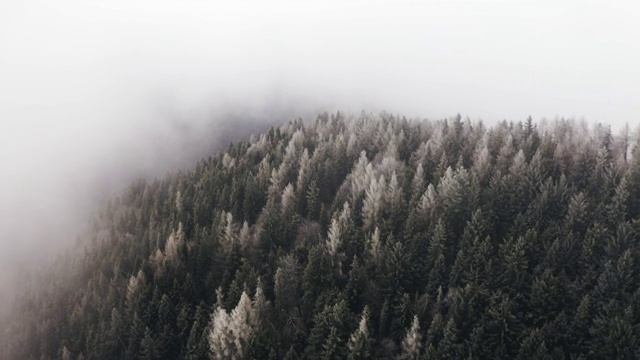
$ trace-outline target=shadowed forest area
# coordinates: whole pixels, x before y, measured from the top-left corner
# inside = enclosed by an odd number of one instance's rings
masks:
[[[110,199],[51,268],[37,275],[32,289],[22,296],[1,324],[0,355],[2,359],[615,359],[640,358],[640,138],[626,127],[621,134],[613,134],[609,127],[570,120],[502,122],[490,127],[458,116],[438,121],[411,119],[385,114],[321,114],[313,121],[295,120],[233,144],[189,169],[150,181],[138,180]]]

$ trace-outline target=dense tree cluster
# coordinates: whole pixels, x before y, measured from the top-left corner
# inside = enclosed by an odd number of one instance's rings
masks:
[[[229,146],[227,150],[198,163],[192,171],[176,173],[152,182],[138,181],[110,200],[81,236],[82,251],[69,251],[48,274],[41,274],[38,287],[21,298],[0,339],[3,359],[545,359],[640,358],[640,146],[627,131],[614,137],[608,127],[564,120],[540,124],[503,122],[491,127],[457,117],[440,121],[409,120],[386,114],[337,115],[322,114],[310,125],[298,120]]]

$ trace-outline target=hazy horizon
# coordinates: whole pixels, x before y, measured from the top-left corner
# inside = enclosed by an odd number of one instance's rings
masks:
[[[96,201],[138,177],[154,177],[176,169],[192,167],[198,159],[236,139],[219,138],[233,130],[216,130],[215,126],[226,119],[240,119],[246,124],[282,123],[297,117],[309,118],[322,111],[387,111],[412,117],[443,118],[458,114],[487,122],[563,117],[610,124],[617,130],[627,122],[634,129],[640,122],[640,82],[639,3],[629,2],[568,1],[531,3],[523,1],[329,2],[153,2],[148,2],[10,1],[0,2],[0,163],[4,174],[0,181],[0,272],[6,275],[31,255],[45,256],[73,240],[81,221]],[[232,133],[251,134],[251,125]]]

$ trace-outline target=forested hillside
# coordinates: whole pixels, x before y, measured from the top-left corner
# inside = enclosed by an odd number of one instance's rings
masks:
[[[640,358],[640,146],[628,130],[615,136],[608,127],[558,119],[544,124],[503,122],[491,127],[457,117],[440,121],[409,120],[386,114],[337,115],[321,114],[315,122],[293,121],[247,140],[233,143],[227,150],[199,162],[195,168],[149,182],[138,181],[110,200],[79,237],[78,248],[68,250],[53,269],[36,280],[38,287],[21,298],[0,339],[2,359],[615,359]]]

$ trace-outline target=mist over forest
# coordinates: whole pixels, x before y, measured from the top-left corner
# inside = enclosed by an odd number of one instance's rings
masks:
[[[291,333],[272,333],[251,322],[257,336],[244,338],[227,356],[248,356],[244,351],[265,351],[259,358],[314,358],[325,350],[312,339],[330,335],[341,339],[334,348],[347,354],[351,334],[366,316],[376,358],[411,357],[404,353],[405,339],[417,315],[420,357],[446,356],[440,341],[455,324],[463,352],[515,358],[526,345],[554,357],[633,355],[637,329],[624,339],[604,336],[609,328],[627,331],[624,324],[578,324],[583,331],[572,334],[573,348],[563,348],[551,338],[576,319],[570,310],[529,302],[533,284],[561,287],[555,299],[577,308],[585,300],[582,316],[636,319],[637,291],[632,285],[609,297],[598,293],[613,270],[631,269],[626,282],[637,276],[635,187],[636,147],[640,132],[639,5],[633,2],[564,1],[537,4],[512,1],[234,2],[104,2],[1,1],[0,5],[0,316],[6,316],[0,358],[123,358],[215,357],[223,352],[207,334],[214,334],[213,315],[236,309],[241,298],[255,302],[260,285],[270,310],[285,309],[290,318],[267,317],[271,326],[289,324]],[[447,230],[444,264],[436,280],[429,265],[410,260],[419,270],[402,273],[394,295],[387,278],[376,278],[359,290],[349,289],[350,272],[365,269],[379,275],[388,265],[372,262],[363,241],[371,241],[375,228],[365,224],[362,199],[347,195],[355,227],[346,249],[325,246],[335,219],[340,224],[350,174],[355,171],[363,149],[378,182],[382,173],[389,182],[394,169],[404,197],[397,210],[408,216],[419,207],[409,186],[421,162],[426,192],[430,182],[437,194],[439,179],[468,170],[480,197],[499,190],[518,195],[525,191],[508,179],[516,163],[528,169],[530,185],[528,203],[511,204],[513,213],[504,215],[482,201],[456,215],[437,215],[417,228],[394,217],[380,204],[380,247],[396,256],[411,246],[431,246],[440,219]],[[582,250],[578,268],[591,278],[577,278],[572,269],[557,269],[555,255],[528,252],[517,292],[506,279],[491,284],[476,278],[469,293],[453,266],[462,244],[450,231],[463,231],[479,208],[495,254],[492,276],[511,259],[503,249],[536,231],[543,246],[569,247],[559,237]],[[483,339],[489,313],[475,312],[474,325],[460,323],[460,317],[449,312],[461,292],[473,298],[488,289],[504,291],[500,298],[484,298],[486,309],[512,314],[519,320],[512,339],[494,340],[491,350],[469,347],[470,338]],[[334,250],[341,254],[341,269],[319,286],[317,303],[304,297],[309,287],[282,300],[276,292],[276,271],[289,267],[302,278],[312,255],[335,266]],[[188,300],[157,266],[156,250],[167,256],[166,242],[182,223],[184,236],[174,250],[181,258],[174,277],[192,277],[193,297]],[[530,223],[538,196],[546,191],[559,196],[555,214],[570,223]],[[304,151],[316,162],[317,214],[307,208],[309,184],[297,184]],[[220,225],[229,224],[238,240],[246,220],[255,247],[228,250]],[[266,215],[281,206],[290,182],[288,195],[295,199],[294,231]],[[172,208],[178,190],[201,197],[184,199],[196,214]],[[491,176],[473,173],[485,145]],[[139,304],[125,299],[133,276],[141,285]],[[256,208],[245,209],[244,191],[256,186]],[[197,263],[208,268],[190,268],[189,262],[206,250],[216,254]],[[268,169],[288,173],[275,189]],[[597,236],[608,246],[585,249]],[[326,309],[327,327],[313,331]],[[594,341],[598,333],[618,347]],[[168,346],[162,345],[165,325],[170,331]],[[270,237],[265,240],[265,225],[274,223]],[[539,306],[556,317],[543,319]],[[401,317],[395,311],[399,301],[405,306]],[[615,198],[626,208],[610,208]],[[211,208],[200,203],[204,198],[215,202]],[[157,320],[161,303],[166,320]],[[337,325],[335,316],[344,316],[348,321]],[[541,144],[528,143],[535,132]],[[328,146],[346,145],[332,154]],[[107,328],[126,334],[114,338]],[[135,240],[125,248],[122,239]]]
[[[293,118],[295,114],[305,115],[308,110],[280,108],[275,103],[273,108],[253,110],[247,106],[242,109],[220,105],[200,120],[192,113],[189,118],[180,117],[176,114],[155,117],[153,123],[132,131],[103,147],[94,147],[83,142],[85,149],[74,148],[68,159],[59,159],[61,154],[59,149],[34,153],[30,169],[25,169],[23,174],[15,174],[35,178],[33,183],[26,182],[18,175],[15,182],[8,180],[3,193],[2,239],[7,240],[0,243],[0,288],[5,289],[0,297],[0,308],[5,309],[5,303],[12,300],[12,291],[27,288],[31,285],[28,280],[39,271],[43,271],[64,249],[74,245],[83,246],[79,234],[94,214],[108,199],[134,180],[141,179],[152,180],[169,172],[192,167],[201,159],[227,147],[231,142],[245,140],[253,133],[259,133],[280,122],[284,118]],[[30,221],[36,221],[38,226],[29,226]],[[78,140],[74,136],[68,140],[74,143]],[[86,136],[90,134],[80,132],[76,136]]]

